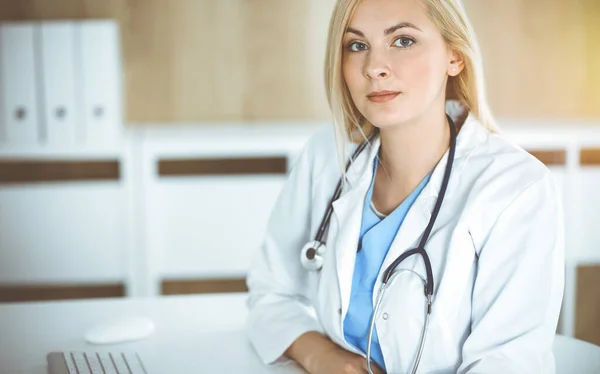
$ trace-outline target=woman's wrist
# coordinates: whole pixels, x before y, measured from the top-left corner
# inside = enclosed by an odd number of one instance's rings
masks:
[[[297,362],[299,364],[310,373],[315,371],[315,366],[319,359],[318,358],[321,354],[337,347],[331,340],[319,332],[314,331],[310,331],[303,334],[295,340],[289,348],[285,351],[286,356]]]

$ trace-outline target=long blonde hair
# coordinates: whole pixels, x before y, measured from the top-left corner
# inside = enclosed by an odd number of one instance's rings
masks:
[[[497,127],[492,117],[485,94],[484,78],[480,50],[473,29],[467,17],[463,6],[460,0],[421,0],[426,6],[428,16],[440,31],[443,38],[448,47],[459,54],[464,62],[464,69],[458,76],[449,78],[446,91],[447,97],[457,100],[486,128],[492,132],[497,132]],[[355,11],[362,0],[338,0],[334,9],[329,26],[325,64],[325,85],[327,97],[333,118],[340,162],[343,165],[345,156],[345,144],[348,140],[354,143],[364,140],[371,132],[375,131],[375,127],[361,115],[352,100],[342,72],[342,45],[344,34]]]

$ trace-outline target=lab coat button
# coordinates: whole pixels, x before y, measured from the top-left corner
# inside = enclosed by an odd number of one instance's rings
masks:
[[[383,313],[383,316],[382,316],[384,320],[387,320],[388,318],[388,314],[387,313]]]
[[[342,313],[342,309],[340,308],[339,307],[337,311],[340,316]]]

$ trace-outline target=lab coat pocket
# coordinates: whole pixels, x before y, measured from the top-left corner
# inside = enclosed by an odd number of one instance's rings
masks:
[[[447,319],[439,313],[432,313],[429,320],[429,326],[425,344],[419,368],[419,372],[428,373],[449,373],[456,372],[456,365],[457,359],[454,348],[456,344],[453,338],[454,335],[452,327]]]
[[[340,304],[340,300],[335,261],[335,258],[332,247],[328,249],[324,256],[323,269],[310,273],[310,283],[312,302],[315,308],[319,321],[323,327],[326,334],[334,339],[340,336],[339,312]]]

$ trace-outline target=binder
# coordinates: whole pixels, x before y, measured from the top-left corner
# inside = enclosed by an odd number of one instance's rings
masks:
[[[0,121],[3,125],[4,142],[9,145],[33,145],[39,143],[38,100],[38,78],[36,58],[35,35],[37,26],[33,23],[8,23],[0,23],[0,93],[2,112],[2,117]]]
[[[85,141],[113,143],[121,135],[122,123],[122,98],[120,52],[118,27],[116,22],[112,20],[81,21],[78,26],[78,58],[81,63],[81,73],[83,96],[83,120]]]
[[[78,113],[81,106],[76,103],[76,99],[82,97],[76,93],[76,74],[79,70],[76,65],[75,50],[75,22],[43,22],[40,26],[39,40],[42,77],[41,86],[43,107],[41,111],[43,118],[41,132],[41,136],[47,144],[60,145],[73,145],[76,141],[76,135],[77,123],[82,124]]]

